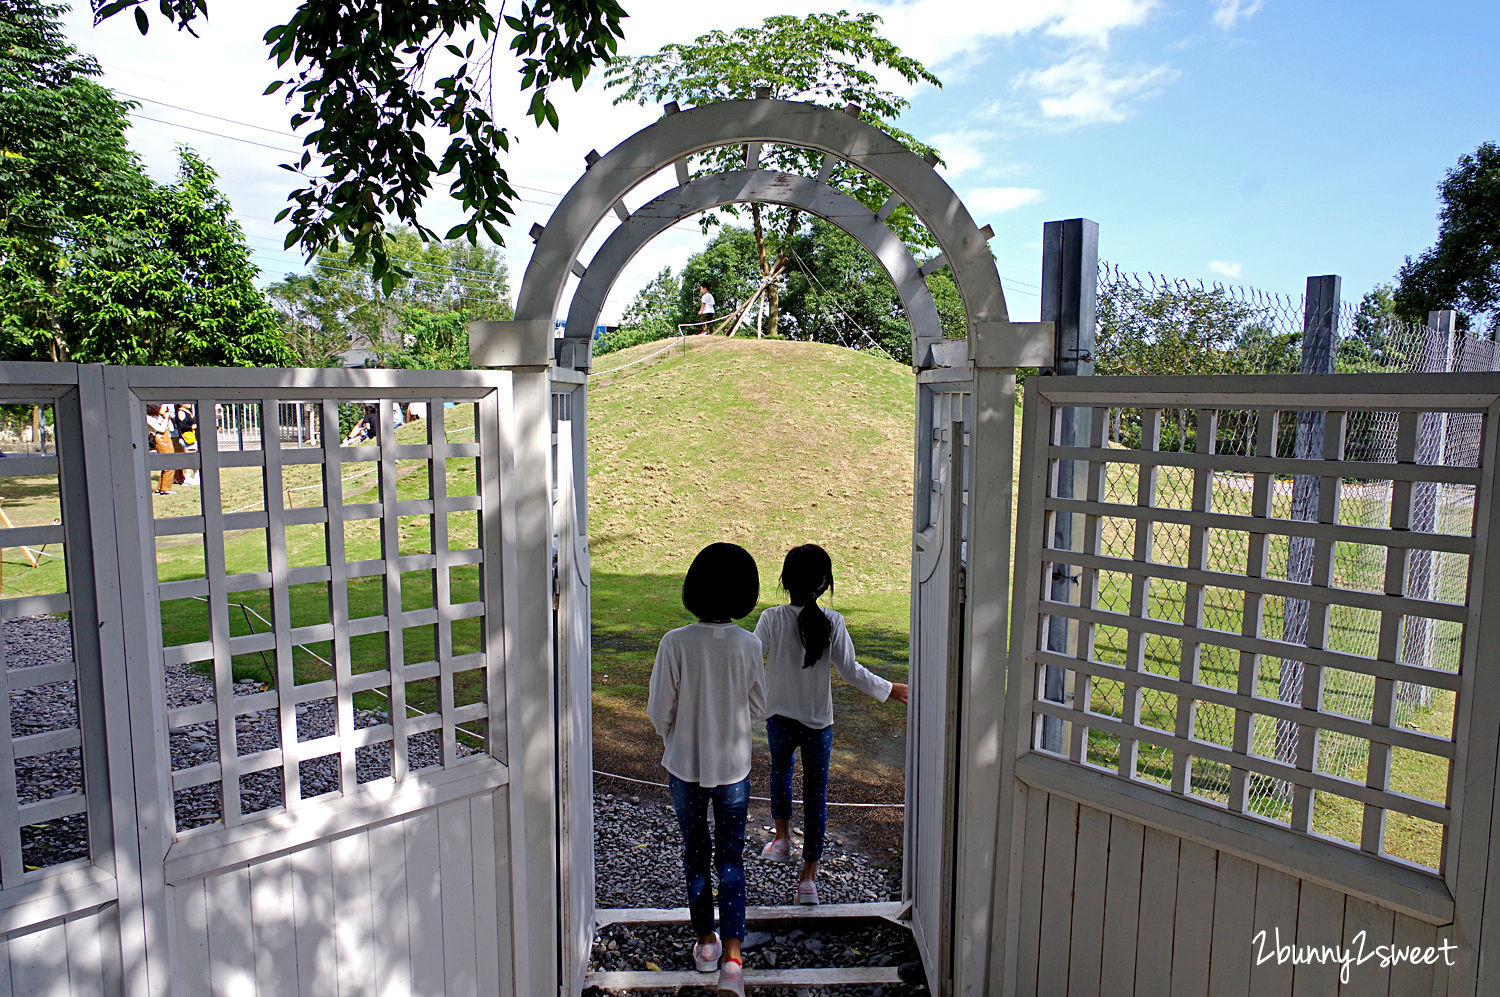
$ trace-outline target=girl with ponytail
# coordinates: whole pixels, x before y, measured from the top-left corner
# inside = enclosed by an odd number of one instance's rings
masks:
[[[762,612],[755,629],[765,655],[767,735],[771,758],[771,807],[776,834],[762,851],[763,860],[792,862],[790,833],[794,755],[800,749],[802,755],[804,820],[802,867],[795,899],[798,904],[818,904],[815,876],[823,850],[828,777],[833,728],[831,670],[835,667],[847,682],[879,701],[908,702],[908,685],[889,682],[860,665],[842,615],[816,604],[819,597],[833,588],[831,557],[820,545],[806,544],[791,548],[785,558],[780,580],[789,602]]]

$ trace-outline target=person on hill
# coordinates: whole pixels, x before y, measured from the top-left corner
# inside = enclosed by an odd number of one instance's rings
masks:
[[[908,685],[888,681],[858,664],[845,621],[838,612],[817,606],[817,598],[833,588],[831,557],[817,544],[804,544],[787,551],[779,583],[788,594],[789,603],[763,611],[754,629],[766,655],[767,714],[766,727],[771,761],[770,788],[774,836],[761,852],[764,860],[791,863],[792,778],[795,752],[801,750],[803,774],[803,863],[794,898],[799,905],[819,903],[815,877],[824,846],[829,765],[833,736],[831,671],[834,667],[851,685],[881,702],[893,699],[904,705],[908,700]]]
[[[173,453],[173,416],[166,411],[166,406],[156,403],[146,404],[146,419],[150,441],[156,452],[168,454]],[[161,495],[170,495],[175,481],[175,469],[162,469],[154,493]]]
[[[355,424],[348,435],[342,442],[342,446],[352,446],[375,437],[377,432],[376,424],[378,407],[375,403],[364,403],[361,417]]]
[[[698,312],[699,321],[702,326],[699,335],[705,335],[710,333],[716,305],[715,299],[706,284],[700,284],[700,306]]]
[[[683,604],[698,622],[669,631],[660,642],[650,680],[647,713],[664,742],[663,766],[667,769],[674,808],[683,837],[683,861],[692,929],[698,938],[692,952],[697,970],[707,974],[719,968],[718,993],[744,996],[741,944],[745,931],[746,892],[743,863],[751,758],[751,724],[763,717],[765,702],[760,646],[755,637],[732,622],[753,610],[759,595],[758,571],[752,556],[739,545],[720,542],[705,547],[693,560],[682,585]],[[721,941],[715,930],[711,871],[717,870]],[[712,836],[707,819],[711,807],[714,820]]]
[[[174,447],[178,452],[196,452],[198,448],[198,440],[199,422],[193,404],[178,404],[176,408],[174,423],[175,436]],[[176,484],[195,485],[199,483],[199,471],[189,468],[176,471]]]

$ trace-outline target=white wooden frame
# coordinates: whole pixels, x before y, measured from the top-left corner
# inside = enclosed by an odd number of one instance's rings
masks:
[[[1483,908],[1489,885],[1477,872],[1489,866],[1500,736],[1494,719],[1500,688],[1482,665],[1497,648],[1495,568],[1487,543],[1497,515],[1495,489],[1500,380],[1492,375],[1217,377],[1211,385],[1188,378],[1047,378],[1028,382],[1020,507],[1005,772],[1032,811],[1005,814],[998,843],[1011,845],[1011,871],[997,892],[1014,925],[1024,904],[1017,858],[1037,821],[1036,802],[1050,797],[1119,815],[1300,879],[1305,893],[1325,888],[1418,922],[1447,927],[1461,951],[1446,979],[1451,993],[1484,993],[1496,985],[1481,957],[1483,937],[1496,929]],[[1268,595],[1307,597],[1314,608],[1307,649],[1282,645],[1246,620],[1241,635],[1206,629],[1188,607],[1183,623],[1146,619],[1138,583],[1128,614],[1094,608],[1100,570],[1122,571],[1134,578],[1172,578],[1192,588],[1209,585],[1244,593],[1246,612],[1260,618],[1259,600]],[[1176,731],[1140,727],[1128,709],[1116,720],[1090,710],[1089,683],[1077,685],[1070,704],[1042,700],[1036,670],[1043,664],[1176,694],[1181,702],[1222,702],[1241,715],[1233,744],[1220,747],[1197,739],[1180,706]],[[1301,751],[1296,765],[1249,755],[1248,719],[1255,716],[1296,720],[1307,748],[1321,729],[1356,732],[1371,742],[1367,784],[1350,783],[1312,770],[1311,751]],[[1187,656],[1201,641],[1238,649],[1246,660],[1263,654],[1304,661],[1308,672],[1300,705],[1257,695],[1253,669],[1237,691],[1199,683]],[[1209,569],[1200,561],[1176,567],[1154,563],[1141,523],[1177,523],[1193,529],[1227,529],[1249,533],[1252,564],[1243,576]],[[1138,779],[1127,746],[1134,735],[1175,749],[1228,761],[1237,775],[1228,805],[1216,805],[1194,794],[1181,764],[1165,786]],[[1478,468],[1419,464],[1416,449],[1418,415],[1431,412],[1475,414],[1483,418],[1482,454]],[[1448,827],[1441,874],[1428,872],[1380,854],[1385,809],[1414,813]],[[1456,675],[1401,663],[1399,620],[1408,615],[1463,623],[1462,662]],[[1407,554],[1422,549],[1460,552],[1470,556],[1468,604],[1459,606],[1405,594]],[[1473,535],[1408,530],[1411,490],[1423,480],[1472,486],[1474,511]],[[1122,669],[1095,659],[1091,629],[1105,623],[1130,632],[1177,635],[1185,657],[1176,678],[1139,670],[1139,644],[1133,639]],[[1453,738],[1440,739],[1392,726],[1390,705],[1397,680],[1452,690],[1458,695]],[[1396,412],[1401,429],[1394,463],[1341,460],[1343,414],[1368,411]],[[1391,746],[1451,760],[1449,799],[1432,805],[1389,790]],[[1359,542],[1387,550],[1385,593],[1353,592],[1331,586],[1329,566],[1335,542]],[[1376,675],[1375,704],[1368,720],[1323,712],[1318,703],[1319,669],[1332,666]],[[1346,477],[1393,480],[1389,531],[1339,524],[1339,480]],[[1334,650],[1323,638],[1330,605],[1352,605],[1380,615],[1380,654],[1372,660]],[[1265,500],[1271,474],[1319,474],[1324,484],[1317,523],[1270,517]],[[1273,416],[1310,409],[1326,413],[1328,427],[1322,461],[1275,457]],[[1365,835],[1344,846],[1311,834],[1311,796],[1330,791],[1365,804]],[[1315,570],[1311,587],[1277,580],[1264,572],[1265,538],[1295,535],[1315,538]],[[1297,787],[1288,825],[1270,823],[1244,809],[1245,772],[1275,773]],[[1153,452],[1152,411],[1184,407],[1199,411],[1200,446],[1192,452]],[[1211,425],[1215,411],[1259,411],[1257,450],[1250,457],[1215,453]],[[1251,473],[1257,482],[1250,515],[1211,512],[1206,481],[1214,469]],[[1194,501],[1190,510],[1163,509],[1153,499],[1152,467],[1194,468]],[[1083,407],[1096,413],[1089,445],[1063,449],[1052,442],[1053,412],[1062,407]],[[1145,411],[1142,450],[1105,446],[1103,426],[1110,407]],[[1101,467],[1122,461],[1141,468],[1135,506],[1105,500]],[[1088,462],[1087,491],[1081,500],[1050,497],[1051,465],[1064,459]],[[1099,547],[1099,519],[1112,516],[1138,522],[1134,556],[1108,555]],[[1045,521],[1057,514],[1079,514],[1086,524],[1078,551],[1047,552]],[[1082,632],[1075,655],[1046,652],[1041,623],[1050,612],[1077,621]],[[1112,773],[1088,762],[1086,730],[1094,726],[1121,734],[1120,760]],[[1044,573],[1054,562],[1082,572],[1080,602],[1053,603]],[[1011,935],[998,978],[1008,991],[1037,969]],[[1064,720],[1072,737],[1057,755],[1039,749],[1034,724],[1047,714]]]

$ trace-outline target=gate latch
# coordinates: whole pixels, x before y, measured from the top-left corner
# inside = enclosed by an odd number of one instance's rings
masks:
[[[957,597],[960,604],[966,604],[966,567],[960,564],[957,574]]]

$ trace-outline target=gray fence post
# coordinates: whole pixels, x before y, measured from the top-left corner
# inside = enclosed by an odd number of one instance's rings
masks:
[[[1041,320],[1054,322],[1055,334],[1054,363],[1043,374],[1092,375],[1097,301],[1098,225],[1089,219],[1076,218],[1044,224]],[[1087,444],[1089,410],[1080,408],[1058,409],[1057,442],[1061,447]],[[1058,602],[1077,602],[1076,577],[1069,566],[1054,565],[1049,597]],[[1076,630],[1063,618],[1053,616],[1049,621],[1046,642],[1047,650],[1069,654],[1070,639],[1076,643]],[[1075,461],[1060,461],[1055,494],[1061,498],[1073,498],[1082,475]],[[1066,702],[1065,674],[1062,669],[1048,666],[1044,673],[1043,698],[1057,702]],[[1052,547],[1063,550],[1074,549],[1074,516],[1058,515],[1054,521]],[[1041,748],[1061,753],[1063,722],[1053,717],[1042,718]]]
[[[1306,287],[1301,365],[1302,374],[1325,374],[1333,372],[1337,321],[1340,307],[1341,279],[1338,275],[1308,277]],[[1298,413],[1294,456],[1300,460],[1320,460],[1323,450],[1324,412],[1304,411]],[[1313,475],[1298,475],[1294,477],[1291,520],[1316,521],[1320,495],[1320,478]],[[1290,538],[1288,581],[1307,585],[1312,582],[1314,541],[1306,537]],[[1306,646],[1310,607],[1306,599],[1287,599],[1283,624],[1283,641]],[[1278,699],[1290,703],[1300,702],[1303,684],[1303,662],[1283,659],[1279,676]],[[1283,762],[1296,763],[1298,724],[1283,720],[1276,723],[1276,757]]]
[[[1445,373],[1458,369],[1460,359],[1455,350],[1456,314],[1452,309],[1429,312],[1421,369],[1425,373]],[[1419,464],[1432,465],[1445,463],[1445,446],[1449,437],[1447,413],[1421,413],[1418,424],[1417,459]],[[1412,488],[1410,530],[1432,533],[1436,527],[1439,486],[1429,482],[1419,482]],[[1426,619],[1408,616],[1403,634],[1403,661],[1430,667],[1433,635]],[[1412,598],[1429,599],[1433,596],[1435,559],[1432,551],[1412,550],[1408,561],[1406,594]],[[1400,682],[1397,688],[1397,700],[1408,703],[1424,700],[1427,689]]]

